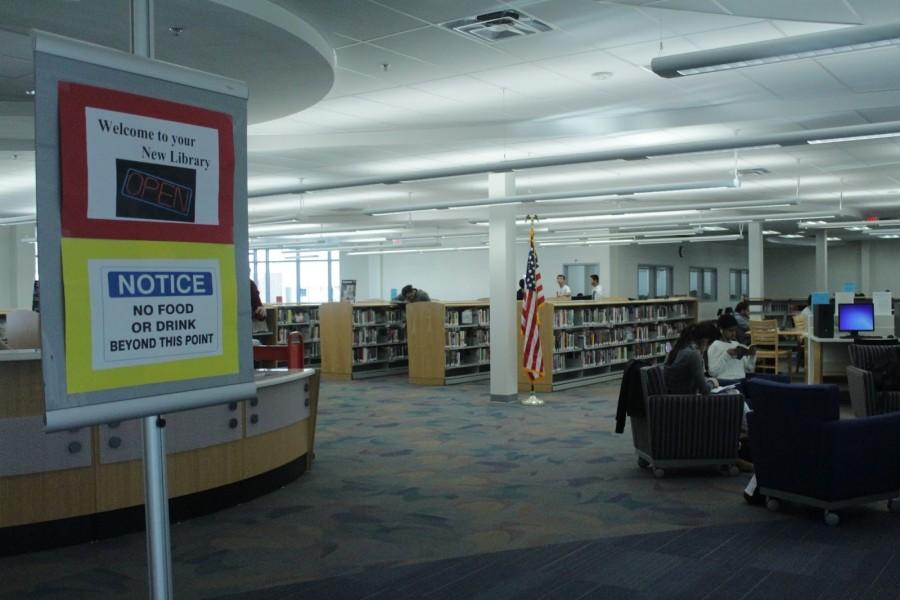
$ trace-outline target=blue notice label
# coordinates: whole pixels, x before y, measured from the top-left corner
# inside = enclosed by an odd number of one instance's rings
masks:
[[[208,271],[109,271],[107,276],[109,296],[113,298],[146,297],[189,296],[209,296],[213,294],[212,273]]]

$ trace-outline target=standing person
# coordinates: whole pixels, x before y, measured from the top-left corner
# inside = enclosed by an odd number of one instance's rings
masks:
[[[525,292],[525,280],[520,278],[519,283],[519,288],[516,293],[516,300],[524,300]]]
[[[749,303],[746,301],[741,301],[734,307],[734,316],[736,320],[738,329],[737,338],[738,342],[746,345],[750,345],[750,336],[749,332],[750,326],[750,318]]]
[[[251,307],[252,331],[257,332],[266,331],[267,327],[266,322],[267,317],[266,310],[261,300],[259,289],[254,281],[250,278],[250,293]]]
[[[393,300],[396,302],[403,302],[408,303],[417,302],[430,301],[430,296],[423,290],[416,289],[412,284],[407,284],[402,288],[401,293]]]
[[[702,322],[686,326],[665,361],[665,381],[669,394],[709,394],[719,383],[713,378],[706,378],[705,373],[705,365],[703,355],[710,342],[718,338],[719,334],[718,330],[713,322]]]
[[[556,292],[556,297],[571,297],[571,289],[567,284],[567,280],[566,276],[562,274],[558,274],[556,278],[558,286],[558,290]]]
[[[721,385],[743,382],[748,374],[755,370],[756,362],[756,349],[752,347],[748,349],[737,341],[739,327],[735,316],[728,314],[724,314],[718,318],[718,326],[721,333],[721,339],[714,341],[710,346],[707,353],[709,371],[710,375],[718,379]]]
[[[596,274],[590,274],[591,286],[592,300],[600,300],[603,294],[603,290],[602,286],[599,281],[599,276]]]

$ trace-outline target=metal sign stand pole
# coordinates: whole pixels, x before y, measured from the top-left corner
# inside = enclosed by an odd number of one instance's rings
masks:
[[[143,417],[143,449],[145,500],[145,515],[149,569],[150,597],[154,600],[167,600],[173,598],[171,571],[170,537],[167,482],[166,475],[165,420],[160,416]]]
[[[170,535],[166,471],[165,420],[160,416],[143,417],[143,459],[144,465],[145,511],[150,596],[151,600],[170,600],[173,596],[171,569]],[[131,0],[131,13],[132,52],[140,57],[155,58],[153,22],[154,6],[153,0]]]

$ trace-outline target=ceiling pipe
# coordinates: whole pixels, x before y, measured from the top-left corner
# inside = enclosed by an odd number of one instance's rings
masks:
[[[900,21],[884,24],[846,27],[827,31],[768,40],[652,58],[650,67],[653,72],[661,77],[671,78],[819,57],[894,45],[900,42]]]
[[[656,157],[685,154],[807,144],[812,140],[836,139],[900,133],[900,120],[839,127],[774,133],[743,137],[735,136],[714,140],[670,144],[648,147],[626,148],[576,154],[502,161],[470,166],[415,171],[407,173],[340,180],[315,184],[306,184],[287,186],[249,193],[248,197],[255,198],[384,184],[393,184],[431,179],[569,165],[618,160],[637,160]]]

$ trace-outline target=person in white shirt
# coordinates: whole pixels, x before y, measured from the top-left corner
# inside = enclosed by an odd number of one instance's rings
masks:
[[[592,300],[600,300],[603,294],[603,290],[602,286],[599,281],[599,276],[595,274],[590,275],[591,282],[592,296]]]
[[[565,275],[559,274],[556,278],[558,285],[558,289],[556,292],[556,297],[571,297],[571,290],[566,281],[567,279]]]
[[[756,361],[756,350],[752,347],[748,350],[737,341],[739,329],[737,321],[732,314],[722,314],[718,320],[718,326],[723,337],[710,345],[707,352],[708,370],[710,375],[716,378],[724,385],[744,380],[747,373],[755,371]]]

